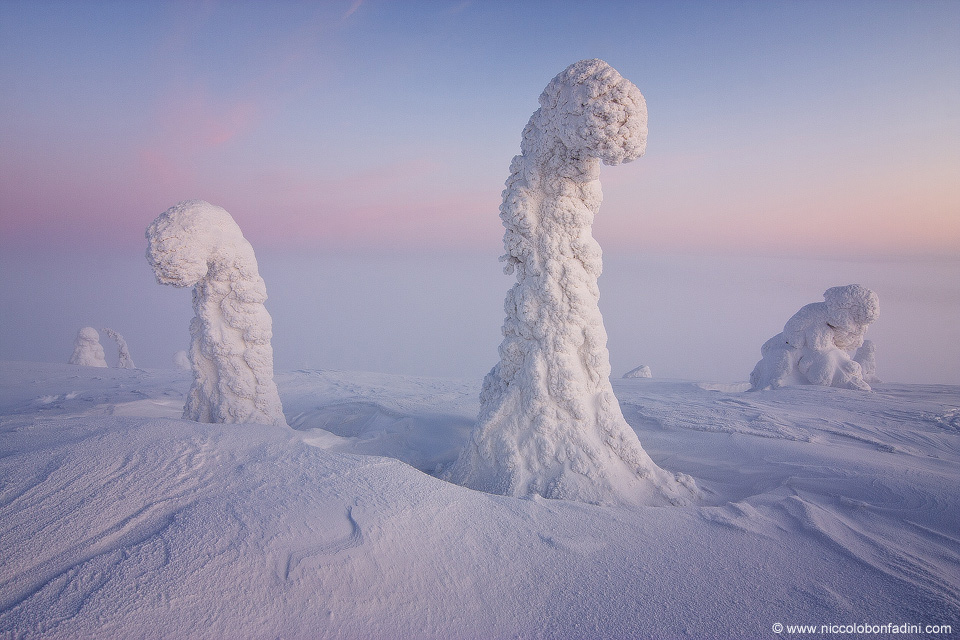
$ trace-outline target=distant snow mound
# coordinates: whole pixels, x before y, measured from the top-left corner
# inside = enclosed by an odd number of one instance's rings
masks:
[[[752,390],[773,389],[793,384],[810,384],[871,391],[860,364],[852,356],[853,351],[864,345],[863,336],[869,325],[879,317],[879,300],[875,293],[858,284],[829,288],[824,294],[824,302],[808,304],[799,310],[786,324],[783,331],[766,342],[761,349],[762,356],[750,376]]]
[[[234,220],[224,209],[201,200],[180,202],[159,216],[145,231],[148,242],[147,258],[160,284],[193,288],[194,317],[189,325],[192,338],[190,357],[194,378],[184,410],[184,419],[213,423],[232,423],[249,422],[286,425],[280,400],[273,377],[272,320],[264,305],[267,296],[265,284],[259,273],[253,249]]]
[[[871,384],[878,384],[883,383],[876,374],[876,348],[874,342],[870,340],[864,340],[860,348],[858,348],[853,359],[860,364],[864,381]]]
[[[101,331],[116,341],[118,348],[118,368],[125,368],[132,369],[136,368],[132,359],[126,342],[122,335],[110,328],[105,328]]]
[[[627,372],[622,376],[624,379],[635,378],[652,378],[652,373],[650,367],[647,365],[639,365],[639,366]]]
[[[601,59],[577,61],[553,79],[539,97],[540,106],[522,132],[521,154],[514,157],[499,213],[504,225],[505,273],[516,273],[517,282],[507,294],[500,361],[484,379],[478,425],[464,451],[444,475],[446,479],[481,491],[514,496],[539,496],[600,504],[685,504],[697,491],[691,477],[662,470],[646,455],[635,433],[625,421],[611,387],[607,338],[599,308],[598,278],[602,270],[601,251],[590,230],[603,198],[599,181],[600,162],[613,166],[642,156],[647,138],[646,102],[637,88]]]
[[[181,350],[174,354],[172,359],[175,369],[183,371],[190,371],[192,367],[187,351]]]
[[[83,327],[78,332],[74,342],[74,350],[68,362],[70,364],[85,366],[100,367],[107,367],[104,350],[99,341],[99,333],[92,327]]]

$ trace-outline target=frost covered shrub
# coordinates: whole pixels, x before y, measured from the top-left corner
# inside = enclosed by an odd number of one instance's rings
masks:
[[[650,367],[647,365],[639,365],[639,366],[629,371],[623,375],[623,379],[636,378],[652,378],[652,373]]]
[[[89,327],[83,327],[78,332],[74,342],[74,350],[68,362],[70,364],[85,366],[102,367],[108,366],[105,360],[105,352],[99,341],[99,335],[95,328]]]
[[[520,155],[514,157],[499,213],[504,225],[505,273],[516,274],[517,282],[507,294],[500,361],[484,379],[478,425],[464,451],[443,476],[447,479],[481,491],[516,496],[533,495],[594,503],[668,504],[686,502],[696,489],[691,478],[666,472],[653,463],[624,419],[609,382],[610,370],[605,331],[598,305],[602,253],[590,230],[602,198],[599,177],[600,163],[615,165],[642,156],[647,138],[646,102],[638,89],[602,60],[585,60],[569,66],[549,83],[523,132]]]
[[[131,369],[136,368],[130,355],[128,347],[126,342],[122,335],[115,331],[109,328],[105,328],[101,331],[116,341],[118,348],[118,368],[127,368]]]
[[[854,359],[861,366],[862,376],[864,381],[870,384],[880,384],[882,382],[876,374],[876,351],[875,344],[870,340],[864,340],[862,345],[856,352]]]
[[[273,380],[272,319],[263,304],[267,297],[265,284],[259,274],[253,249],[233,219],[224,209],[200,200],[180,202],[159,216],[145,231],[148,242],[147,258],[159,283],[192,288],[195,316],[190,323],[191,341],[190,356],[194,378],[183,413],[185,419],[214,423],[252,422],[270,424],[286,424],[277,388]]]
[[[857,284],[829,288],[824,294],[824,302],[807,304],[787,321],[783,331],[766,342],[761,349],[762,357],[749,377],[753,390],[771,389],[793,384],[810,384],[870,391],[870,387],[863,375],[862,365],[853,359],[852,353],[864,343],[863,336],[869,325],[879,317],[879,300],[875,293]]]

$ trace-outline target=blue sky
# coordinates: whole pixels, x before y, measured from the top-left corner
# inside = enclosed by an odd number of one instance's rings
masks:
[[[255,248],[268,286],[278,368],[322,367],[477,377],[495,363],[503,296],[511,282],[500,274],[500,194],[524,126],[548,80],[579,59],[601,57],[641,88],[649,109],[648,153],[633,163],[601,170],[604,200],[593,230],[607,257],[601,299],[615,374],[648,363],[658,376],[745,380],[764,342],[803,304],[817,301],[827,287],[859,282],[881,296],[881,318],[870,333],[877,342],[880,376],[899,381],[957,383],[959,358],[960,184],[960,1],[573,2],[477,1],[176,2],[0,0],[0,358],[66,361],[79,326],[113,327],[125,335],[140,366],[169,366],[171,353],[186,347],[189,294],[156,285],[144,258],[144,228],[163,211],[183,199],[202,198],[228,209]]]
[[[353,248],[399,246],[496,247],[501,233],[496,212],[504,178],[539,93],[553,75],[580,58],[601,57],[638,85],[649,103],[650,133],[647,157],[603,173],[606,200],[595,231],[602,244],[674,249],[777,253],[956,254],[960,245],[960,36],[960,2],[376,2],[9,2],[0,2],[0,52],[2,169],[0,233],[8,240],[44,245],[69,243],[78,237],[110,247],[135,241],[156,214],[182,199],[200,197],[228,208],[256,245]]]

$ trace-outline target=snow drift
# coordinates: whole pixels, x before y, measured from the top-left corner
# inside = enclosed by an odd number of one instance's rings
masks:
[[[128,346],[123,336],[114,330],[109,328],[105,328],[101,330],[116,342],[118,349],[118,368],[127,368],[131,369],[136,368],[129,352]]]
[[[92,327],[83,327],[78,332],[74,342],[74,350],[68,362],[70,364],[85,366],[102,367],[107,367],[104,350],[99,341],[99,333]]]
[[[639,366],[627,372],[622,377],[626,379],[633,378],[652,378],[652,371],[648,365],[639,365]]]
[[[624,419],[609,382],[610,368],[604,326],[598,305],[602,253],[590,230],[602,199],[599,177],[600,163],[614,165],[636,159],[644,152],[647,134],[646,100],[635,86],[602,60],[584,60],[571,65],[549,83],[522,134],[521,154],[514,157],[499,213],[504,225],[505,273],[516,273],[517,281],[506,297],[500,361],[484,379],[478,425],[470,441],[444,477],[456,483],[487,492],[516,496],[533,495],[592,503],[665,504],[686,502],[696,490],[690,477],[668,473],[651,461]]]
[[[753,390],[772,389],[792,384],[810,384],[864,390],[871,389],[863,374],[861,365],[850,355],[864,343],[863,336],[869,325],[879,317],[879,300],[875,293],[857,284],[829,288],[824,294],[824,302],[812,303],[801,308],[786,324],[783,331],[766,342],[761,349],[762,357],[749,377]]]
[[[273,379],[272,320],[264,305],[267,296],[265,284],[259,274],[253,249],[234,220],[224,209],[200,200],[181,202],[160,215],[147,229],[147,257],[159,283],[192,288],[195,316],[190,323],[191,341],[190,356],[194,378],[183,412],[183,418],[201,422],[286,424],[276,386]]]

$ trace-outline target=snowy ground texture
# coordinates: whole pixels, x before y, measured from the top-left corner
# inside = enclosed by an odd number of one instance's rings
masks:
[[[812,386],[746,393],[747,384],[712,384],[650,379],[613,381],[626,418],[657,465],[692,475],[706,495],[699,506],[625,509],[481,494],[433,477],[456,457],[476,419],[480,382],[327,371],[280,373],[276,377],[289,427],[202,424],[179,420],[190,377],[188,372],[91,368],[67,365],[3,362],[0,371],[0,637],[251,638],[773,638],[773,625],[869,623],[960,624],[960,386],[879,384],[872,393]]]

